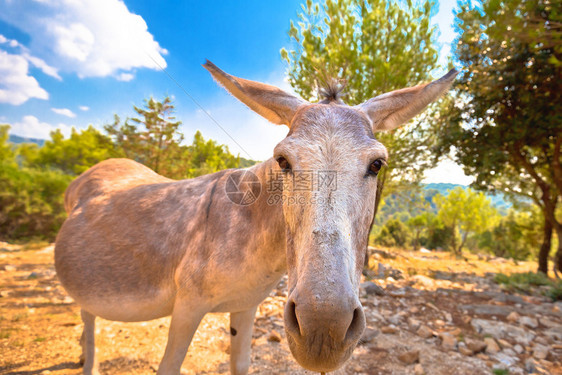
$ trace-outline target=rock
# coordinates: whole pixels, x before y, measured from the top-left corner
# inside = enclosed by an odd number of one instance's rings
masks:
[[[544,317],[539,319],[540,323],[544,326],[550,328],[562,328],[562,325],[548,318],[547,318]]]
[[[475,353],[472,350],[467,347],[466,343],[462,342],[459,342],[458,345],[458,351],[462,354],[466,356],[471,356]]]
[[[471,324],[476,331],[477,332],[484,335],[489,335],[497,339],[501,338],[506,339],[511,339],[523,345],[528,345],[535,338],[535,334],[526,330],[523,328],[514,326],[500,321],[496,321],[481,319],[472,319]]]
[[[381,296],[385,295],[385,292],[383,288],[373,282],[369,281],[361,284],[361,288],[365,291],[367,295],[374,295]]]
[[[420,364],[416,364],[414,367],[414,374],[417,375],[424,375],[425,373],[425,371],[422,365]]]
[[[396,327],[392,326],[385,326],[381,328],[381,332],[387,334],[394,334],[398,332],[398,329]]]
[[[419,350],[411,350],[413,351],[408,351],[399,355],[398,359],[402,362],[409,365],[415,363],[419,361]]]
[[[435,286],[435,280],[423,275],[415,275],[410,278],[416,283],[422,285],[427,288],[430,288]]]
[[[539,344],[536,344],[533,349],[533,353],[532,354],[534,358],[539,359],[545,359],[547,358],[549,353],[549,349],[547,346]]]
[[[537,319],[525,316],[523,316],[518,320],[519,324],[526,326],[533,329],[538,327],[538,323]]]
[[[532,359],[534,358],[528,358],[525,362],[525,370],[529,373],[535,373],[536,371],[536,365],[534,360]]]
[[[506,318],[508,321],[513,323],[518,321],[520,318],[520,316],[516,311],[512,311],[512,312],[508,314]]]
[[[498,342],[502,348],[512,348],[513,346],[507,341],[503,339],[499,339]]]
[[[444,321],[440,319],[436,319],[434,322],[434,324],[440,327],[441,327],[445,325],[445,322]]]
[[[361,343],[367,343],[372,342],[377,335],[379,335],[380,331],[376,329],[370,328],[366,328],[360,340]]]
[[[6,271],[11,272],[16,271],[16,267],[12,265],[6,265],[2,268]]]
[[[487,354],[495,354],[499,352],[500,350],[500,348],[496,341],[495,342],[494,338],[488,337],[484,339],[484,341],[486,344],[486,348],[485,350]]]
[[[501,363],[503,368],[507,368],[511,366],[512,366],[518,362],[518,358],[515,356],[509,355],[502,352],[492,355],[493,359]]]
[[[484,304],[478,304],[474,305],[459,305],[460,309],[477,315],[488,315],[503,316],[507,316],[514,311],[512,311],[512,307],[507,306]]]
[[[554,341],[562,341],[562,326],[558,327],[560,328],[551,328],[544,331],[543,330],[543,334],[549,338]]]
[[[513,350],[518,354],[522,354],[524,352],[524,348],[521,345],[517,344],[513,347]]]
[[[479,353],[485,350],[487,345],[484,341],[478,340],[467,339],[466,342],[467,347],[474,353]]]
[[[419,336],[425,339],[432,337],[433,337],[433,331],[428,327],[424,325],[421,325],[418,329],[416,333]]]
[[[457,345],[457,341],[456,337],[451,334],[447,332],[443,332],[439,334],[440,339],[441,338],[442,342],[441,344],[444,349],[449,350],[455,350]]]
[[[32,272],[28,275],[27,279],[32,280],[30,279],[35,279],[39,278],[39,274],[36,272]]]
[[[415,319],[416,318],[409,317],[407,320],[408,324],[412,330],[416,330],[420,327],[421,323],[419,320]]]
[[[281,337],[277,331],[273,330],[272,330],[268,338],[268,341],[271,342],[281,342]]]
[[[378,278],[383,279],[387,278],[386,277],[386,268],[384,264],[382,263],[378,263],[377,271],[378,275],[377,273]]]
[[[389,322],[395,325],[399,325],[402,319],[402,318],[399,314],[395,314],[391,316],[388,319]]]

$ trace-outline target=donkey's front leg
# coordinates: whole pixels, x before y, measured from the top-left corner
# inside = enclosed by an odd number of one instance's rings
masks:
[[[195,301],[176,300],[174,305],[166,350],[157,373],[159,375],[179,375],[181,367],[191,341],[196,331],[201,320],[209,310],[206,308],[202,308],[201,304]]]
[[[250,364],[250,356],[252,336],[255,314],[256,314],[257,306],[245,311],[233,313],[230,314],[231,351],[231,361],[230,366],[232,375],[247,375]]]

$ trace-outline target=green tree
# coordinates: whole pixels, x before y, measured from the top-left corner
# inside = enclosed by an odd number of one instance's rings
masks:
[[[548,269],[548,255],[550,251],[552,231],[556,231],[559,240],[555,266],[562,271],[562,219],[555,213],[562,197],[562,67],[560,63],[562,50],[562,5],[561,1],[535,0],[488,0],[476,2],[461,0],[455,22],[459,34],[453,54],[463,68],[456,87],[456,97],[442,118],[438,154],[447,154],[454,147],[457,162],[463,165],[466,173],[477,177],[472,187],[483,190],[499,191],[516,196],[524,196],[532,200],[543,212],[543,242],[539,254],[539,270],[546,273]]]
[[[490,205],[490,201],[483,193],[479,193],[469,189],[465,189],[461,187],[457,187],[451,191],[445,196],[439,194],[433,197],[433,201],[436,205],[438,209],[438,215],[442,222],[453,231],[454,235],[452,237],[451,248],[456,255],[460,255],[468,237],[470,234],[483,232],[491,226],[497,218],[497,214],[494,208]],[[460,242],[457,237],[457,232],[460,236]]]
[[[327,0],[319,2],[308,0],[299,15],[297,23],[291,22],[289,33],[293,48],[281,50],[282,59],[287,60],[289,81],[296,92],[304,98],[313,101],[318,81],[326,81],[328,75],[347,82],[344,100],[351,105],[356,105],[370,98],[389,91],[415,85],[430,80],[430,72],[437,67],[438,54],[435,48],[436,29],[430,25],[430,19],[435,11],[435,3],[430,0],[421,2],[403,1],[394,2],[379,0]],[[386,145],[391,154],[389,166],[379,173],[375,214],[378,210],[383,191],[388,194],[393,190],[384,188],[392,181],[421,179],[424,169],[430,166],[429,150],[433,138],[431,129],[421,121],[413,126],[407,126],[399,130],[377,134],[377,138]]]
[[[64,208],[64,192],[73,177],[56,170],[44,170],[29,168],[20,168],[14,163],[8,163],[0,162],[0,241],[24,239],[43,238],[53,241],[59,228],[66,216]]]
[[[58,169],[64,173],[70,175],[78,175],[99,162],[120,155],[109,138],[90,125],[86,130],[78,131],[73,128],[70,137],[66,139],[59,128],[51,133],[51,140],[46,141],[43,147],[38,148],[32,145],[25,145],[20,146],[19,154],[23,157],[24,165],[39,168],[53,168]]]
[[[104,127],[106,131],[114,142],[123,152],[125,156],[143,164],[160,174],[173,178],[180,176],[185,163],[184,154],[185,149],[181,145],[184,136],[179,130],[182,121],[177,121],[173,115],[174,109],[171,97],[165,97],[161,102],[151,98],[145,101],[145,108],[134,106],[135,111],[139,117],[128,119],[122,125],[119,116],[115,115],[114,123]]]
[[[398,219],[393,218],[387,221],[383,226],[379,234],[375,240],[378,244],[379,243],[384,246],[391,247],[403,247],[407,244],[410,234],[407,226],[403,222]]]
[[[13,148],[8,141],[9,137],[9,133],[10,125],[0,125],[0,163],[10,163],[15,161],[15,154]]]
[[[213,173],[220,170],[239,167],[240,163],[240,158],[231,154],[227,146],[219,144],[213,140],[205,140],[200,131],[197,131],[194,136],[193,142],[186,150],[188,162],[187,177],[196,177],[204,174]]]
[[[526,259],[532,252],[540,240],[540,232],[538,235],[532,219],[532,213],[510,210],[507,216],[503,217],[496,226],[482,233],[478,244],[479,248],[489,249],[494,255],[504,257],[509,257],[520,260]]]
[[[424,231],[428,229],[429,225],[433,219],[435,215],[430,212],[425,212],[410,218],[406,223],[407,225],[413,233],[413,246],[414,250],[419,250],[421,243],[421,236]]]

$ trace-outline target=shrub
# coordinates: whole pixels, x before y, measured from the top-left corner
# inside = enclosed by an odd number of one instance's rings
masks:
[[[0,240],[14,240],[45,239],[51,241],[55,238],[58,230],[62,224],[66,215],[64,209],[64,192],[73,177],[54,170],[47,171],[38,169],[18,168],[16,164],[0,163]]]

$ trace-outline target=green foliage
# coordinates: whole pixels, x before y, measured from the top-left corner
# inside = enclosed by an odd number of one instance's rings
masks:
[[[20,153],[24,158],[25,163],[33,167],[43,168],[43,167],[60,169],[59,170],[66,174],[73,175],[78,175],[82,173],[92,166],[103,160],[120,155],[109,138],[90,125],[86,130],[78,131],[73,128],[70,136],[67,140],[59,129],[51,133],[51,140],[46,141],[43,147],[37,150],[36,146],[23,144],[19,147]]]
[[[21,168],[14,164],[0,163],[0,239],[5,241],[38,238],[46,238],[52,241],[65,218],[63,194],[72,177],[59,171]]]
[[[435,27],[429,23],[435,11],[434,1],[330,0],[314,2],[309,0],[303,6],[297,22],[292,22],[288,33],[292,43],[290,49],[281,49],[281,56],[288,64],[289,83],[302,98],[314,101],[318,84],[334,79],[347,81],[344,99],[349,105],[355,105],[383,93],[429,81],[431,72],[437,67],[438,54],[435,45],[437,35]],[[394,192],[398,181],[416,181],[421,179],[426,168],[431,166],[430,149],[433,142],[431,121],[420,120],[414,124],[395,131],[378,133],[377,137],[390,151],[389,166],[380,172],[378,179],[377,209],[380,195]],[[434,115],[432,111],[425,111],[424,120]]]
[[[562,300],[562,280],[552,280],[545,274],[541,272],[533,273],[535,272],[529,272],[525,273],[515,273],[510,275],[506,275],[501,273],[497,274],[494,279],[495,283],[502,284],[507,290],[520,292],[528,294],[538,287],[544,287],[542,290],[545,295],[549,297],[554,301],[558,300]]]
[[[493,369],[492,372],[495,375],[509,375],[509,373],[510,373],[508,369]]]
[[[502,218],[496,226],[485,231],[479,237],[478,247],[482,249],[487,249],[497,256],[504,257],[508,257],[519,260],[527,259],[538,247],[540,243],[540,229],[535,225],[536,220],[530,212],[518,212],[511,209],[507,216]]]
[[[139,117],[125,120],[124,124],[120,124],[120,119],[116,114],[114,123],[105,127],[106,132],[110,135],[117,147],[123,150],[124,155],[145,165],[158,173],[168,177],[175,178],[180,175],[185,160],[182,147],[183,135],[179,130],[181,123],[173,117],[174,107],[170,97],[165,97],[161,102],[151,98],[145,101],[145,108],[133,106]]]
[[[375,242],[384,246],[391,247],[404,247],[407,243],[409,238],[409,234],[408,227],[398,219],[391,219],[386,222],[382,228],[378,236],[376,237]]]
[[[8,142],[9,125],[0,126],[0,240],[18,240],[41,239],[53,241],[66,215],[64,208],[64,191],[73,178],[95,164],[108,158],[126,156],[141,162],[163,175],[177,179],[193,177],[227,168],[245,167],[255,164],[253,160],[242,159],[231,154],[227,147],[212,140],[206,140],[198,130],[191,145],[182,145],[183,136],[179,128],[181,123],[175,121],[172,115],[174,108],[169,97],[160,102],[150,99],[146,101],[146,108],[133,107],[140,117],[122,123],[117,115],[114,123],[105,127],[107,136],[91,126],[81,132],[74,129],[67,140],[59,130],[51,133],[51,138],[41,146],[31,143],[19,143],[16,148]],[[26,139],[14,137],[19,141]]]
[[[406,223],[407,225],[413,233],[413,239],[412,243],[414,250],[418,250],[421,244],[420,239],[422,233],[428,229],[429,225],[433,220],[435,215],[430,212],[426,212],[410,218]]]
[[[134,107],[135,111],[139,114],[139,118],[128,119],[122,124],[120,118],[116,116],[113,124],[106,125],[105,129],[117,147],[127,157],[144,164],[158,173],[170,178],[176,179],[191,178],[229,168],[235,168],[240,166],[241,162],[240,158],[231,154],[227,146],[218,144],[215,140],[205,140],[200,131],[196,132],[192,144],[188,146],[182,144],[184,137],[180,130],[181,123],[173,118],[174,107],[170,98],[166,97],[160,102],[151,98],[145,101],[145,108]],[[256,162],[244,158],[244,164],[249,166]]]
[[[490,200],[486,198],[484,194],[475,192],[470,189],[465,189],[458,187],[453,190],[445,197],[440,195],[436,195],[433,200],[439,210],[438,215],[443,224],[455,231],[455,233],[452,238],[451,247],[455,253],[460,254],[469,234],[474,233],[481,233],[491,226],[498,217],[496,210],[490,204]],[[461,236],[460,244],[457,240],[456,232],[459,232]]]
[[[10,127],[9,125],[0,125],[0,162],[5,163],[13,163],[15,160],[15,153],[8,141],[9,134],[8,134]]]
[[[454,146],[456,161],[464,166],[465,172],[476,177],[473,187],[483,190],[503,192],[515,196],[525,196],[543,210],[544,220],[548,220],[558,233],[558,237],[562,236],[561,218],[555,214],[562,192],[561,150],[562,146],[562,67],[560,61],[562,34],[559,27],[562,21],[562,2],[543,0],[486,0],[479,2],[461,0],[455,22],[459,34],[454,51],[455,58],[462,66],[456,85],[456,96],[442,116],[438,154],[447,154]],[[562,241],[559,241],[559,259],[562,260]],[[548,257],[548,249],[541,255]]]
[[[223,169],[239,167],[240,162],[240,158],[232,155],[227,146],[218,144],[215,140],[205,140],[200,131],[197,131],[194,137],[192,144],[187,148],[188,158],[188,164],[187,177],[194,177],[218,171]]]

